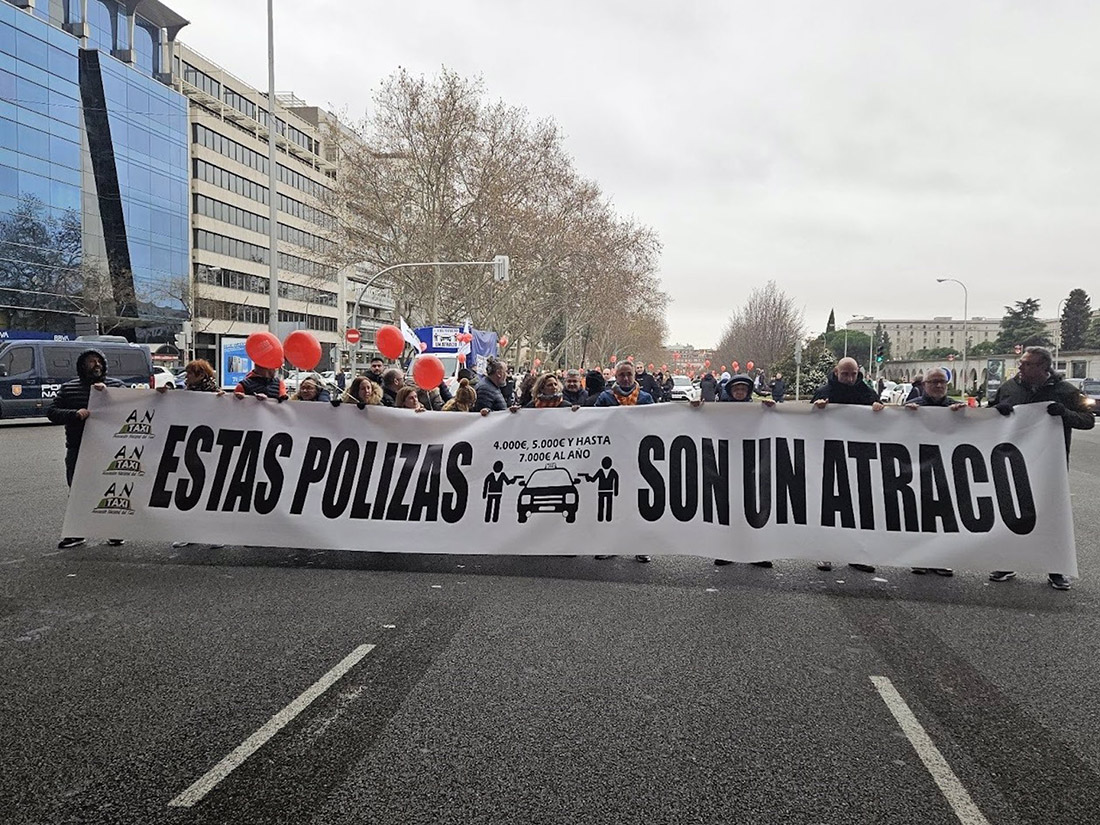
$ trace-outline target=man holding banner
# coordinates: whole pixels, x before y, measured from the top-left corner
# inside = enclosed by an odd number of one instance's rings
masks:
[[[1025,349],[1018,363],[1018,372],[1014,378],[1000,385],[989,403],[1003,415],[1011,415],[1015,406],[1036,403],[1046,404],[1047,413],[1062,418],[1068,467],[1072,429],[1092,429],[1095,424],[1094,416],[1085,406],[1083,396],[1074,385],[1064,380],[1054,371],[1051,352],[1044,347],[1030,346]],[[1058,590],[1070,590],[1070,580],[1062,573],[1052,572],[1047,575],[1051,587]],[[1004,582],[1016,577],[1015,571],[998,570],[991,573],[989,579],[994,582]]]
[[[855,359],[845,356],[837,364],[827,382],[815,391],[812,402],[816,409],[825,409],[828,404],[869,405],[877,412],[884,408],[874,389],[867,385]],[[873,573],[876,568],[871,565],[852,562],[849,566],[862,572]],[[831,571],[833,566],[832,561],[820,561],[817,566],[820,571]]]

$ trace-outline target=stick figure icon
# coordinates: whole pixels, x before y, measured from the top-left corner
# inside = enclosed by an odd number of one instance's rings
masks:
[[[612,467],[612,458],[604,457],[601,463],[602,468],[593,474],[581,473],[580,475],[587,481],[597,483],[598,498],[597,519],[600,522],[612,520],[612,510],[613,498],[619,494],[619,474]]]
[[[483,496],[486,500],[485,522],[499,522],[500,503],[505,485],[517,484],[524,476],[509,477],[503,472],[504,464],[499,460],[493,463],[492,472],[486,476],[483,486]]]

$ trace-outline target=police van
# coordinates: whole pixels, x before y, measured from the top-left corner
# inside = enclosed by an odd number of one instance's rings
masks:
[[[72,341],[42,340],[16,340],[0,342],[0,417],[5,419],[44,416],[63,383],[77,377],[76,362],[79,354],[89,349],[97,349],[106,356],[109,377],[119,379],[128,387],[149,388],[153,380],[153,365],[149,350],[139,345],[128,343],[123,339],[105,340],[101,337],[87,337]]]

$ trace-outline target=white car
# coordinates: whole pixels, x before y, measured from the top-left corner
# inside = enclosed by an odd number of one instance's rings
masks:
[[[685,375],[673,375],[673,386],[671,392],[671,400],[695,401],[700,399],[700,392],[699,388],[695,386],[690,378]]]
[[[174,373],[166,367],[154,365],[152,375],[154,383],[154,388],[166,387],[172,389],[176,389],[176,377]]]

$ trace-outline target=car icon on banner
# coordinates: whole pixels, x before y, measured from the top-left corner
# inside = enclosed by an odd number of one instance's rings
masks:
[[[556,467],[547,467],[533,471],[526,481],[519,482],[523,488],[519,496],[517,506],[519,523],[525,523],[531,513],[544,512],[564,513],[567,522],[575,522],[579,503],[579,496],[576,484],[578,480],[573,478],[567,469]]]

